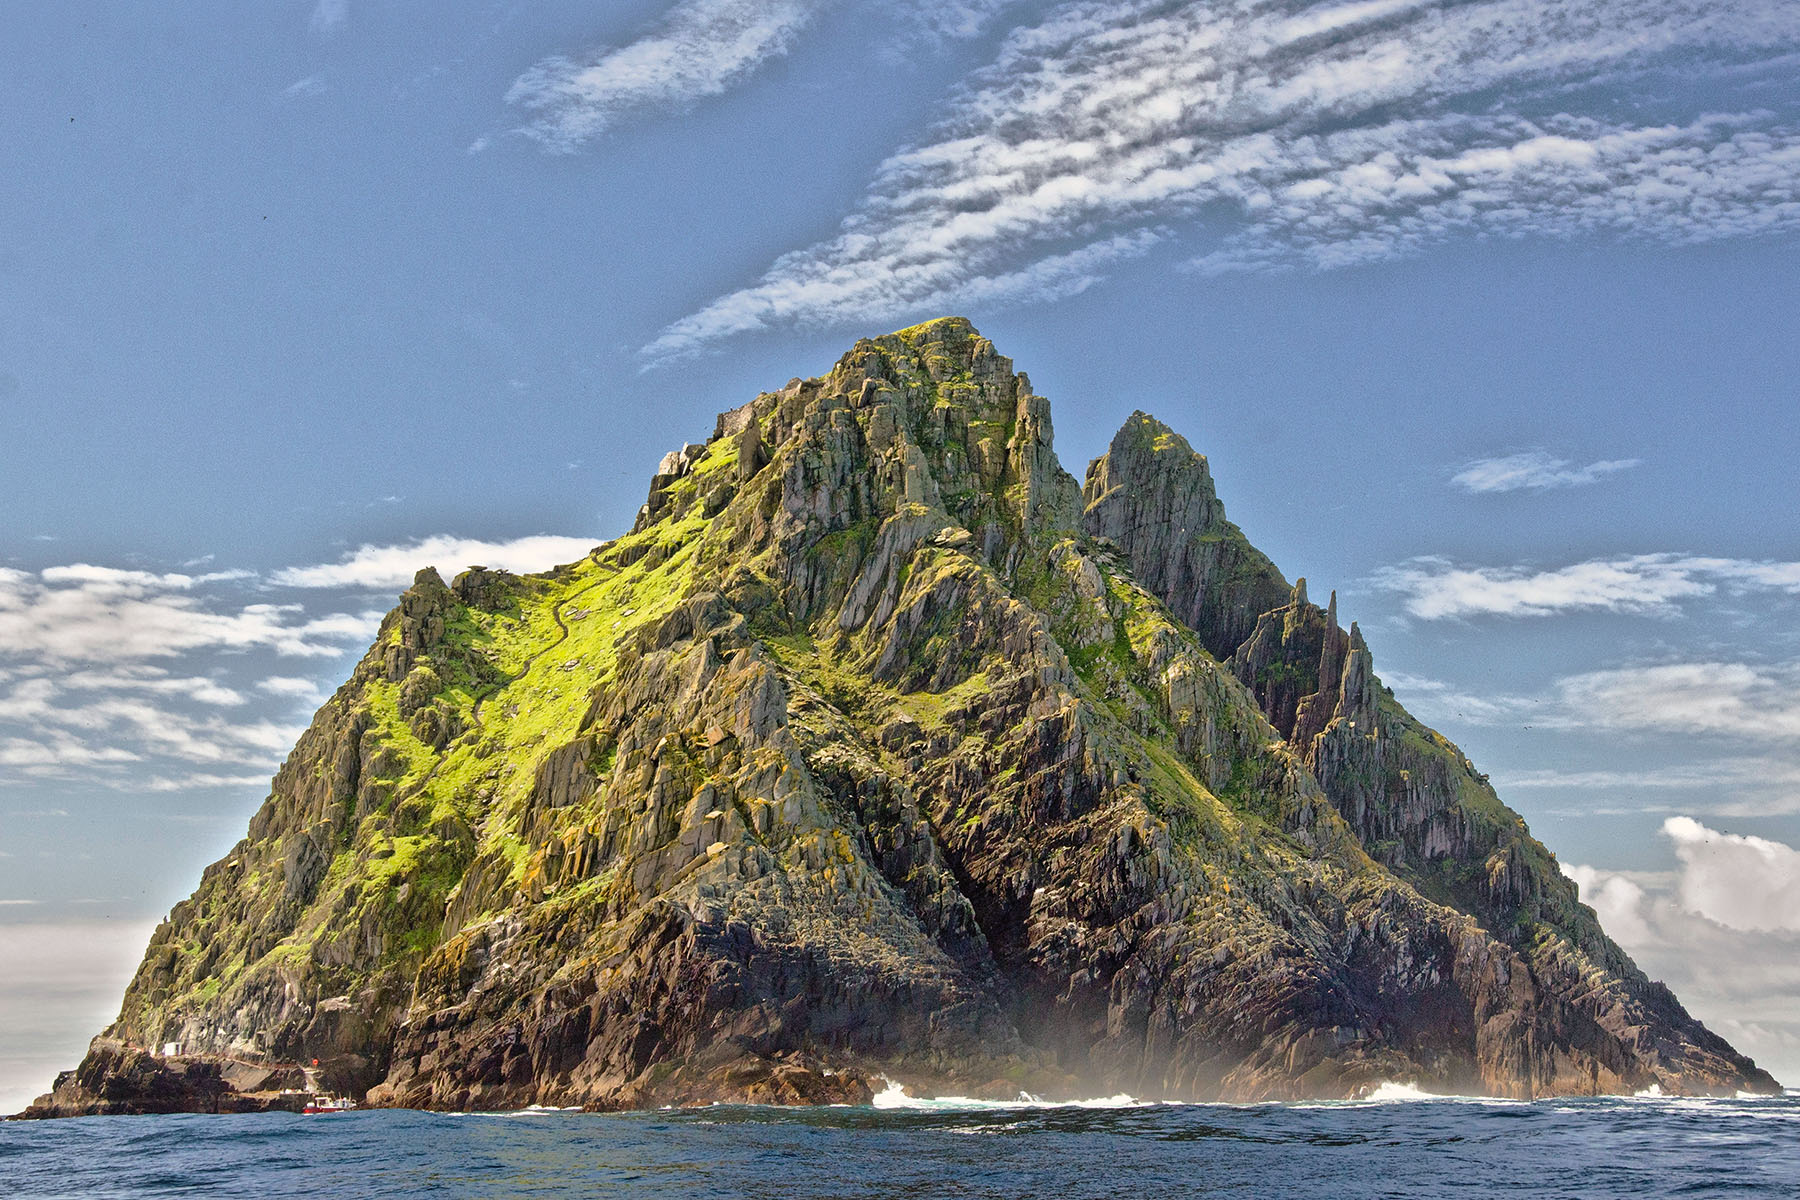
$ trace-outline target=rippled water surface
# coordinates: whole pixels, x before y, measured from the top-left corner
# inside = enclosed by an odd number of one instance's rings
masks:
[[[324,1116],[98,1118],[0,1125],[0,1196],[351,1196],[535,1197],[586,1195],[633,1197],[1156,1197],[1188,1195],[1346,1197],[1477,1195],[1616,1197],[1800,1195],[1800,1092],[1779,1098],[1736,1100],[1611,1099],[1525,1103],[1438,1099],[1352,1104],[1231,1106],[1131,1105],[1116,1101],[1064,1107],[925,1102],[893,1107],[787,1110],[741,1107],[610,1115],[570,1113],[458,1114],[376,1111]]]

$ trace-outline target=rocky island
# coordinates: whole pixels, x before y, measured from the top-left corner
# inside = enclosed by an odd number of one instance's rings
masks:
[[[276,1108],[297,1063],[322,1087],[378,1105],[456,1109],[862,1101],[887,1078],[917,1093],[1253,1100],[1355,1096],[1384,1081],[1494,1096],[1774,1091],[1775,1081],[1694,1019],[1605,935],[1555,861],[1455,746],[1408,714],[1378,680],[1365,639],[1278,570],[1226,517],[1203,457],[1156,419],[1135,413],[1079,483],[1054,456],[1049,403],[966,320],[948,318],[859,343],[827,374],[760,395],[661,463],[632,532],[546,575],[420,572],[349,679],[315,715],[242,840],[156,930],[115,1023],[31,1115]]]

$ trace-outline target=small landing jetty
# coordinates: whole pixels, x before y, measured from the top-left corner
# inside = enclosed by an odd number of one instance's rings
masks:
[[[334,1095],[324,1089],[318,1077],[316,1059],[314,1065],[302,1069],[305,1086],[304,1093],[306,1098],[300,1111],[308,1115],[326,1115],[354,1111],[358,1106],[354,1100],[346,1097]]]

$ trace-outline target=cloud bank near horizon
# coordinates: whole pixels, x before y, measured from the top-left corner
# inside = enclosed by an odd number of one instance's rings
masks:
[[[1599,232],[1679,243],[1800,229],[1800,114],[1757,107],[1734,113],[1664,113],[1644,121],[1621,120],[1593,91],[1654,78],[1658,71],[1757,72],[1800,47],[1800,11],[1768,0],[1473,0],[1366,0],[1329,4],[1073,0],[1009,34],[996,59],[947,98],[945,119],[917,144],[888,157],[836,237],[779,257],[759,279],[670,324],[643,351],[652,363],[699,352],[725,338],[760,330],[893,320],[922,312],[1079,292],[1171,230],[1211,237],[1216,244],[1187,263],[1201,273],[1347,266],[1416,252],[1455,235],[1567,237]]]

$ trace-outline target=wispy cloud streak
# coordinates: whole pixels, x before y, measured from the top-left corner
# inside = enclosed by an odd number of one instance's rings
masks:
[[[1461,231],[1510,236],[1612,230],[1682,241],[1800,227],[1800,130],[1767,112],[1640,126],[1565,111],[1581,85],[1685,55],[1691,69],[1758,61],[1800,43],[1800,10],[1768,0],[1471,0],[1365,0],[1342,4],[1109,2],[1065,3],[1038,26],[1013,32],[996,60],[946,104],[952,115],[922,144],[889,157],[837,237],[778,259],[761,279],[670,325],[645,351],[652,361],[694,352],[727,336],[782,325],[872,320],[945,305],[1038,262],[1082,256],[1066,287],[1090,283],[1145,230],[1175,225],[1223,234],[1219,247],[1193,261],[1207,273],[1302,264],[1328,268],[1411,251]]]
[[[785,54],[800,31],[835,0],[686,0],[670,10],[650,33],[622,46],[606,46],[581,57],[553,56],[542,61],[515,81],[506,98],[534,115],[523,131],[553,151],[570,152],[643,110],[679,109],[721,93],[771,59]]]
[[[542,60],[514,81],[506,100],[533,114],[521,131],[552,152],[571,153],[627,121],[653,114],[679,113],[744,83],[771,62],[787,55],[805,30],[830,9],[849,7],[840,0],[680,0],[640,37],[620,45],[603,45],[580,55],[553,55]],[[877,55],[899,57],[921,45],[975,36],[1019,0],[897,0],[885,6],[863,6],[881,22]]]
[[[1786,748],[1800,738],[1800,670],[1734,662],[1686,662],[1590,672],[1564,678],[1558,684],[1564,711],[1592,726],[1629,731],[1685,735],[1714,735],[1771,742]]]
[[[1624,767],[1545,767],[1539,759],[1526,768],[1496,767],[1493,778],[1504,794],[1513,790],[1569,793],[1569,811],[1596,815],[1595,795],[1610,812],[1702,811],[1719,816],[1768,818],[1800,812],[1800,662],[1773,663],[1704,659],[1605,668],[1564,675],[1534,693],[1470,695],[1443,682],[1389,671],[1383,675],[1416,713],[1444,726],[1520,727],[1604,737],[1607,745],[1655,746],[1655,760]]]
[[[341,653],[344,643],[367,637],[373,628],[365,614],[331,614],[308,618],[299,605],[258,602],[218,603],[207,594],[207,585],[242,578],[235,573],[200,576],[143,572],[79,564],[32,573],[0,568],[0,659],[55,663],[114,663],[171,657],[206,648],[229,651],[268,650],[285,656],[316,657]]]
[[[314,34],[327,35],[335,33],[345,22],[348,16],[348,0],[318,0],[309,19],[309,25]]]
[[[1538,617],[1582,611],[1668,615],[1678,612],[1681,602],[1728,592],[1770,592],[1800,594],[1800,563],[1733,559],[1660,553],[1591,560],[1549,569],[1461,565],[1440,557],[1423,557],[1377,572],[1371,580],[1377,588],[1400,594],[1405,612],[1422,620],[1466,619],[1485,616]]]
[[[1639,459],[1603,460],[1579,466],[1569,460],[1555,458],[1542,450],[1476,460],[1465,464],[1451,479],[1452,484],[1475,494],[1588,486],[1619,472],[1640,465]]]

